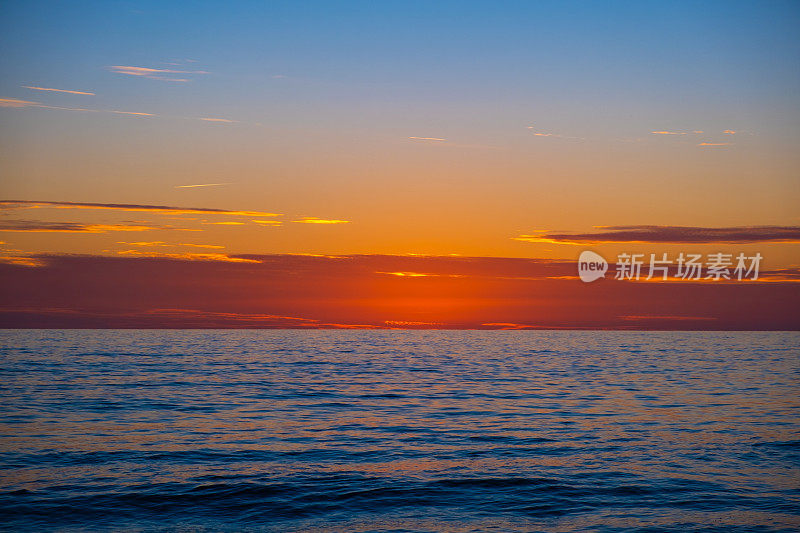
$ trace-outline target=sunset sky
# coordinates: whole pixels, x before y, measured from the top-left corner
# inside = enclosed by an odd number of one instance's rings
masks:
[[[4,264],[1,326],[63,325],[64,312],[94,326],[171,324],[158,309],[182,309],[202,316],[174,324],[229,325],[219,313],[238,314],[251,326],[274,324],[265,315],[343,325],[432,324],[473,327],[489,324],[613,327],[644,324],[743,327],[798,327],[797,295],[800,264],[800,5],[795,2],[76,2],[14,2],[0,4],[0,259]],[[583,249],[593,249],[613,261],[619,253],[762,253],[768,280],[748,288],[681,288],[709,305],[693,312],[637,290],[609,289],[625,282],[599,283],[628,302],[599,322],[578,311],[593,290],[575,279],[575,260]],[[80,274],[87,297],[116,274],[123,285],[144,270],[163,280],[187,279],[206,299],[189,303],[179,290],[164,301],[133,298],[143,290],[130,285],[104,304],[66,295]],[[274,291],[254,304],[233,296],[268,286]],[[335,288],[317,278],[347,260],[352,267],[335,270]],[[647,291],[674,294],[676,284],[650,283]],[[753,301],[774,309],[750,323]],[[288,271],[312,281],[304,288],[284,276]],[[512,278],[523,285],[514,288],[485,281]],[[542,275],[542,264],[559,272]],[[399,276],[395,271],[435,276]]]

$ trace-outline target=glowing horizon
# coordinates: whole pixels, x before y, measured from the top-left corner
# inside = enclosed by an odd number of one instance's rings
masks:
[[[328,3],[210,3],[191,7],[143,0],[134,9],[112,4],[67,6],[49,2],[45,10],[21,3],[4,6],[0,90],[2,182],[0,195],[0,262],[28,268],[47,268],[42,257],[78,255],[154,262],[163,259],[232,264],[249,255],[474,257],[574,261],[583,248],[612,259],[622,253],[761,253],[766,271],[792,271],[800,266],[800,190],[797,178],[798,113],[794,95],[799,94],[797,5],[713,2],[700,9],[694,3],[588,5],[577,11],[557,3],[511,2],[491,9],[479,2],[354,5],[340,11]],[[439,275],[391,264],[380,278],[443,282]],[[214,20],[213,39],[201,30]]]

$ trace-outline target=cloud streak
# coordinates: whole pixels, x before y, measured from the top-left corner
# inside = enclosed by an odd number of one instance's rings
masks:
[[[220,186],[229,185],[232,183],[210,183],[206,184],[200,184],[180,185],[174,187],[176,188],[190,188],[207,187]]]
[[[199,117],[198,120],[207,121],[205,122],[227,123],[238,123],[239,121],[221,118]]]
[[[275,213],[269,213],[257,211],[246,211],[209,208],[182,207],[158,205],[136,204],[96,203],[89,203],[58,201],[0,200],[0,210],[9,209],[27,209],[48,208],[71,209],[101,209],[125,211],[134,211],[175,214],[196,214],[215,215],[273,217],[282,215]]]
[[[166,115],[159,115],[155,113],[106,109],[94,109],[86,108],[49,105],[34,101],[30,101],[16,98],[0,98],[0,108],[24,108],[43,109],[78,112],[101,113],[136,116],[151,117],[180,118],[188,120],[199,120],[212,123],[225,124],[238,124],[240,121],[230,119],[210,117],[170,117]],[[64,92],[76,92],[74,91],[63,91],[56,89],[46,89],[42,88],[41,90],[46,90]],[[87,94],[95,94],[93,93],[84,93]]]
[[[527,129],[530,130],[532,135],[540,137],[561,137],[561,135],[552,133],[547,133],[532,131],[536,129],[534,126],[527,126]]]
[[[206,71],[194,70],[160,69],[144,67],[132,66],[115,65],[107,67],[109,71],[114,73],[138,77],[163,81],[178,82],[187,82],[192,81],[187,78],[173,76],[177,74],[187,74],[198,75],[210,74]]]
[[[602,231],[590,233],[567,233],[545,232],[535,235],[521,235],[513,239],[526,242],[566,244],[576,245],[631,242],[664,243],[691,243],[695,244],[776,242],[781,243],[800,242],[800,226],[755,226],[711,228],[707,227],[640,225],[636,226],[615,226],[599,227]]]
[[[116,255],[155,258],[163,258],[194,261],[217,261],[237,263],[256,263],[259,261],[237,257],[232,257],[226,254],[220,253],[165,253],[145,251],[133,249],[129,250],[116,251]]]
[[[314,217],[304,217],[298,220],[291,221],[295,223],[314,224],[341,224],[347,223],[351,222],[347,220],[329,219],[325,219]]]
[[[29,101],[13,98],[0,98],[0,107],[13,108],[38,107],[43,105],[36,102]]]
[[[94,109],[48,105],[38,102],[12,98],[0,98],[0,107],[11,108],[24,108],[45,109],[67,111],[118,114],[125,115],[146,116],[150,117],[159,115],[152,113],[114,110]]]
[[[559,134],[555,133],[535,131],[536,127],[531,125],[526,127],[530,132],[533,136],[540,137],[545,137],[562,139],[571,140],[586,140],[582,137],[578,137]]]
[[[115,224],[86,224],[71,222],[50,222],[26,220],[17,220],[15,221],[6,221],[0,222],[0,232],[44,232],[67,233],[105,233],[119,231],[147,231],[157,229],[172,229],[174,228],[147,226],[143,225]]]
[[[661,135],[682,135],[697,134],[701,134],[705,132],[701,130],[696,130],[684,132],[678,131],[660,130],[662,131],[651,131],[650,134]]]
[[[132,246],[149,247],[188,247],[214,249],[224,249],[225,246],[204,244],[180,243],[169,243],[162,241],[142,241],[134,242],[118,241],[117,244],[124,244]]]
[[[69,94],[80,95],[86,95],[95,96],[95,93],[91,92],[68,90],[61,89],[40,87],[34,86],[21,86],[31,90],[51,92],[65,93]]]

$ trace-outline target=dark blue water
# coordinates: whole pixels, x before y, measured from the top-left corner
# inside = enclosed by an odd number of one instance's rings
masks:
[[[449,531],[797,531],[800,527],[800,336],[796,333],[730,333],[467,331],[43,331],[3,331],[0,389],[0,526],[13,531]]]

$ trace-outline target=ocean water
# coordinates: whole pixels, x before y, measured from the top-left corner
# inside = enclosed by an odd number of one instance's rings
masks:
[[[403,531],[721,531],[800,531],[800,333],[705,332],[148,330],[7,330],[0,332],[0,529],[14,531]]]

